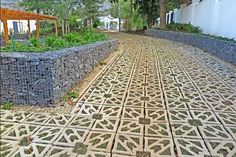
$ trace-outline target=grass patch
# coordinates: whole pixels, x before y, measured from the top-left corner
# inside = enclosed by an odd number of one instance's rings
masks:
[[[1,104],[1,109],[6,110],[11,110],[13,107],[14,106],[13,103],[6,103],[2,105]]]

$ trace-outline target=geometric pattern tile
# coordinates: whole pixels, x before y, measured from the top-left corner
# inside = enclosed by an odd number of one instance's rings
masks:
[[[63,129],[58,127],[50,127],[44,126],[42,127],[32,136],[33,140],[33,142],[42,143],[52,144],[58,137],[61,133]]]
[[[117,128],[118,122],[119,124],[119,119],[101,118],[103,119],[98,120],[100,119],[98,119],[96,120],[94,125],[92,129],[94,131],[108,131],[115,132]]]
[[[138,135],[142,136],[143,135],[144,125],[140,124],[139,123],[138,121],[126,120],[121,120],[120,124],[119,129],[117,132],[121,134],[125,134]]]
[[[206,143],[209,150],[212,156],[229,157],[235,157],[236,155],[236,142],[234,141],[218,140],[207,140]]]
[[[62,146],[70,146],[72,147],[76,145],[76,143],[82,143],[84,142],[86,137],[88,134],[88,130],[82,129],[66,128],[65,128],[57,139],[53,144],[55,145]]]
[[[95,121],[96,120],[91,117],[85,116],[75,116],[73,120],[68,124],[68,127],[75,128],[90,129],[91,129]]]
[[[14,113],[9,113],[4,115],[4,116],[1,117],[1,121],[14,122],[18,123],[21,122],[31,115],[31,113],[27,112],[16,112],[18,113],[12,112]]]
[[[144,146],[145,151],[147,151],[151,153],[151,156],[156,157],[175,157],[174,147],[173,140],[170,138],[155,138],[145,137],[145,148]]]
[[[178,156],[184,157],[188,157],[197,156],[197,157],[210,156],[209,152],[204,143],[203,140],[195,139],[179,138],[174,138],[177,150]]]
[[[65,126],[72,120],[73,116],[69,115],[65,115],[61,114],[62,115],[53,116],[43,125],[54,126]]]
[[[77,153],[75,153],[73,152],[73,148],[69,147],[64,147],[52,146],[45,156],[48,157],[65,157],[63,156],[68,157],[66,156],[71,157],[77,157]]]
[[[236,126],[236,113],[232,114],[234,113],[216,113],[221,122],[225,125],[232,126]]]
[[[150,109],[145,109],[146,113],[146,118],[150,118],[151,120],[151,122],[163,122],[167,121],[167,114],[165,110]]]
[[[89,134],[86,139],[84,143],[86,145],[88,145],[87,149],[92,151],[96,151],[109,152],[111,151],[113,139],[114,139],[114,133],[106,132],[90,131]]]
[[[203,138],[206,139],[214,139],[229,140],[233,140],[230,134],[228,134],[222,125],[216,125],[210,124],[212,125],[208,124],[203,124],[203,126],[199,126],[199,129],[201,133]]]
[[[115,142],[114,147],[112,151],[112,153],[118,154],[131,155],[135,155],[137,151],[143,150],[143,138],[139,136],[133,135],[120,134],[116,134]]]
[[[33,135],[40,127],[41,126],[36,125],[20,124],[18,125],[17,125],[6,134],[7,135],[5,135],[1,137],[5,139],[16,140],[20,140],[24,137],[28,137]]]
[[[220,123],[212,111],[200,111],[192,110],[190,111],[193,116],[193,119],[198,119],[203,123],[207,123],[220,124]]]
[[[234,139],[236,142],[236,127],[234,126],[229,127],[231,126],[229,126],[224,127],[226,128],[226,129],[231,135]]]
[[[120,116],[122,108],[121,106],[114,106],[104,105],[99,113],[103,115],[103,117],[119,118],[120,118]]]
[[[145,137],[151,137],[155,138],[156,137],[171,137],[171,133],[170,131],[169,124],[167,123],[150,123],[149,125],[145,125]]]
[[[12,155],[20,146],[19,147],[19,142],[17,141],[13,141],[1,139],[0,142],[0,151],[1,149],[0,154],[0,156],[3,157],[12,157]]]
[[[36,157],[45,156],[48,150],[50,149],[51,145],[42,144],[34,143],[29,144],[31,145],[26,146],[22,146],[11,156],[18,157],[31,157],[35,156]]]
[[[192,126],[188,123],[172,123],[171,125],[173,136],[177,138],[190,138],[201,139],[201,137],[196,126]]]
[[[35,114],[32,114],[22,122],[24,123],[31,124],[42,125],[47,121],[49,121],[47,120],[51,117],[47,114],[37,113],[33,113]]]
[[[188,120],[192,120],[192,118],[189,111],[185,110],[187,111],[183,110],[168,110],[168,112],[170,119],[171,122],[178,122],[176,123],[181,122],[187,122]]]
[[[125,107],[124,106],[123,111],[122,119],[125,119],[136,120],[142,117],[144,117],[144,113],[142,112],[144,112],[142,108],[131,108]]]
[[[89,104],[81,104],[80,109],[77,115],[86,116],[90,116],[94,114],[99,112],[99,111],[102,106],[101,105]]]
[[[0,125],[0,137],[1,137],[7,133],[11,130],[13,130],[11,129],[19,124],[16,123],[2,122],[1,120]]]

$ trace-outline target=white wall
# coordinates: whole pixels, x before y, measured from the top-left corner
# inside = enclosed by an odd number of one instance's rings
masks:
[[[8,30],[12,29],[13,31],[13,21],[22,22],[23,28],[23,32],[26,33],[28,32],[28,24],[27,20],[8,20],[7,22],[8,26]],[[34,30],[36,30],[36,21],[34,20],[30,20],[30,26],[31,32]],[[1,25],[0,28],[2,34],[4,32],[3,25],[2,21],[0,21],[1,23]],[[20,32],[20,28],[18,23],[18,29]]]
[[[199,26],[203,31],[203,33],[232,38],[236,38],[236,0],[204,0],[200,3],[199,0],[193,0],[192,4],[188,5],[189,6],[182,5],[180,9],[174,9],[174,21],[177,23],[190,23],[195,26]]]

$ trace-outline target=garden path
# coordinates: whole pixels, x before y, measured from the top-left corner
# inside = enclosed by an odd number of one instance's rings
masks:
[[[134,156],[139,157],[184,156],[236,156],[236,67],[226,63],[197,48],[166,40],[134,35],[116,33],[111,35],[120,40],[120,48],[122,52],[116,59],[111,62],[95,80],[80,99],[70,115],[63,114],[59,115],[52,115],[40,113],[1,111],[1,156],[11,156],[18,155],[22,157],[28,156],[59,156],[65,154],[76,157],[88,156],[95,157],[123,157]]]

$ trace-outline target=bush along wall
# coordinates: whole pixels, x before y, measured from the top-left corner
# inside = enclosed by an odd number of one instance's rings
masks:
[[[18,53],[14,52],[8,53],[1,53],[0,56],[0,90],[0,104],[4,103],[9,102],[16,104],[43,105],[49,106],[57,102],[60,98],[64,96],[67,91],[82,79],[101,61],[110,53],[116,49],[118,45],[118,41],[113,39],[94,43],[81,46],[77,46],[54,51],[48,51],[44,53]]]
[[[199,34],[187,33],[171,31],[167,31],[152,29],[150,29],[146,31],[146,35],[153,37],[161,38],[175,41],[194,46],[202,49],[210,53],[223,60],[232,64],[236,65],[236,43],[223,40],[209,36]]]

